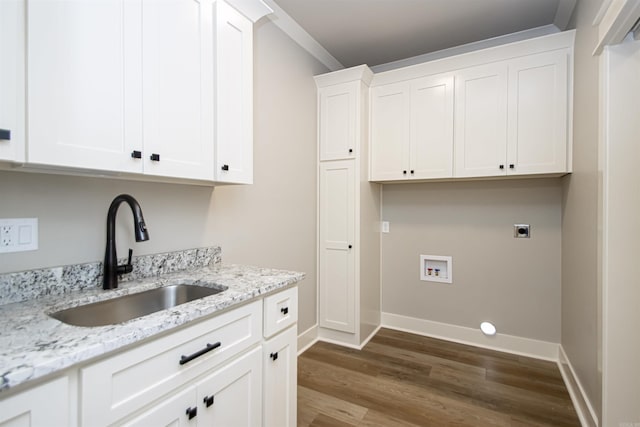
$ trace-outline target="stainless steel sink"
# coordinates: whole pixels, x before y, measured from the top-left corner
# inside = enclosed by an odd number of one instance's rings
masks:
[[[63,310],[50,314],[50,316],[65,323],[76,326],[102,326],[116,324],[140,317],[162,310],[222,292],[227,287],[219,287],[213,288],[195,285],[183,284],[178,284],[127,295]]]

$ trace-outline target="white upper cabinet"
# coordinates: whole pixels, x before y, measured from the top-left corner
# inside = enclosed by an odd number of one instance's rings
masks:
[[[216,4],[216,105],[217,123],[215,180],[219,182],[253,184],[253,47],[252,23],[224,1],[218,0]]]
[[[568,100],[569,96],[568,79],[568,49],[563,49],[551,52],[519,58],[509,62],[508,116],[508,140],[507,155],[508,165],[507,174],[512,175],[523,175],[537,173],[555,173],[567,171]]]
[[[374,76],[371,86],[370,181],[393,181],[533,175],[558,176],[571,171],[572,52],[575,32],[569,31],[389,71]]]
[[[137,143],[137,149],[143,152],[144,174],[208,180],[213,180],[213,158],[214,122],[213,99],[213,13],[211,0],[142,0],[142,28],[143,144]]]
[[[319,134],[320,161],[354,158],[359,130],[357,117],[359,109],[357,107],[360,101],[359,96],[359,81],[345,83],[319,88],[318,92],[320,113]]]
[[[405,81],[371,88],[371,152],[370,178],[374,181],[397,180],[406,179],[409,167],[410,95],[410,86]]]
[[[504,175],[505,171],[507,138],[507,67],[505,63],[497,63],[465,69],[456,73],[455,96],[455,177],[472,177]]]
[[[8,161],[23,162],[25,158],[25,85],[24,79],[25,65],[24,48],[25,36],[24,13],[24,0],[1,0],[0,5],[0,56],[1,60],[0,73],[0,161]]]
[[[253,183],[253,69],[252,20],[242,13],[247,12],[254,19],[270,10],[258,0],[234,0],[234,8],[222,0],[30,0],[27,4],[28,40],[28,122],[29,138],[27,160],[29,164],[79,169],[228,183]],[[2,74],[0,82],[3,98],[6,90],[2,81],[11,79]],[[14,30],[4,24],[0,34]],[[1,10],[10,9],[14,2],[10,0]]]
[[[451,178],[453,171],[453,75],[437,75],[372,88],[371,153],[371,179],[378,181],[406,179]]]
[[[454,96],[454,79],[450,74],[443,76],[431,76],[415,80],[411,84],[411,106],[410,117],[411,121],[410,138],[409,173],[411,178],[417,179],[434,178],[450,178],[453,173],[453,138]]]
[[[28,160],[31,163],[123,172],[142,172],[142,162],[131,157],[131,152],[139,147],[142,137],[141,118],[141,52],[140,33],[141,3],[124,0],[100,0],[88,2],[83,0],[30,0],[27,4],[28,38],[28,125],[29,129]]]

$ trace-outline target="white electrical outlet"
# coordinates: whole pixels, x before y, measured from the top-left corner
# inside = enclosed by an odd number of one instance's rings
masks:
[[[34,250],[38,249],[38,218],[10,218],[8,219],[0,219],[0,253],[18,252]]]
[[[382,224],[382,228],[381,226],[382,233],[389,233],[389,222],[387,221],[383,221]]]

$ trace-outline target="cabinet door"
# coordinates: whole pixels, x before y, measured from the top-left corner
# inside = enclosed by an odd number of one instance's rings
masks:
[[[29,132],[28,161],[32,163],[126,172],[142,172],[142,161],[131,157],[131,151],[137,150],[142,139],[141,118],[141,69],[140,30],[141,10],[139,2],[124,0],[28,0],[27,5],[28,35],[28,128]]]
[[[263,350],[264,394],[263,410],[264,408],[263,427],[296,427],[297,414],[297,329],[295,325],[263,344]]]
[[[352,158],[355,156],[357,132],[359,132],[357,119],[359,98],[358,89],[360,82],[349,82],[349,83],[334,85],[323,88],[319,90],[320,127],[319,131],[320,161]]]
[[[144,169],[145,174],[208,180],[213,180],[213,50],[212,45],[213,17],[211,0],[143,0],[142,30],[143,108],[144,145],[143,149]],[[152,154],[157,155],[159,160],[152,160]]]
[[[253,84],[252,23],[238,12],[221,0],[216,1],[216,69],[217,129],[215,161],[216,181],[223,182],[253,184]],[[274,100],[273,108],[277,108],[278,100]]]
[[[396,180],[407,179],[409,171],[409,121],[410,95],[408,83],[397,83],[371,88],[371,163],[370,180],[375,181]]]
[[[71,419],[70,415],[69,390],[68,377],[63,377],[32,388],[18,394],[0,400],[0,427],[61,427],[70,425]]]
[[[170,395],[153,405],[152,409],[121,425],[128,427],[147,427],[151,426],[158,427],[175,427],[196,426],[198,422],[198,401],[195,387],[191,387],[180,392]],[[193,414],[194,407],[196,416],[190,419],[189,416]]]
[[[509,63],[509,92],[508,153],[509,175],[567,172],[567,138],[568,78],[567,69],[568,53],[565,49],[551,52],[519,58]]]
[[[455,74],[455,177],[497,176],[506,174],[507,118],[507,63],[497,63],[464,69]]]
[[[410,177],[418,179],[431,178],[445,178],[453,176],[453,113],[454,79],[452,75],[446,76],[434,76],[417,79],[411,82],[411,104],[410,113],[411,121],[410,144]]]
[[[25,91],[24,74],[25,70],[24,45],[25,35],[24,14],[25,4],[24,0],[2,0],[0,4],[0,57],[2,62],[0,68],[0,132],[9,131],[10,135],[0,135],[0,160],[23,162],[25,158],[24,146],[25,124],[24,112],[25,108]]]
[[[262,349],[259,347],[242,356],[198,383],[198,427],[204,427],[253,427],[261,425],[262,405],[262,366],[261,361]]]
[[[341,161],[322,162],[320,166],[319,199],[319,244],[320,248],[319,261],[319,305],[320,315],[319,324],[323,327],[351,333],[355,333],[355,250],[353,246],[355,238],[355,160],[339,160]]]

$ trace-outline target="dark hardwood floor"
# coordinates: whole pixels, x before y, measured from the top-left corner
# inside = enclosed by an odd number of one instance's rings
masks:
[[[298,357],[298,426],[475,426],[581,426],[556,364],[548,362],[382,328],[371,341],[360,351],[326,343],[318,342]]]

